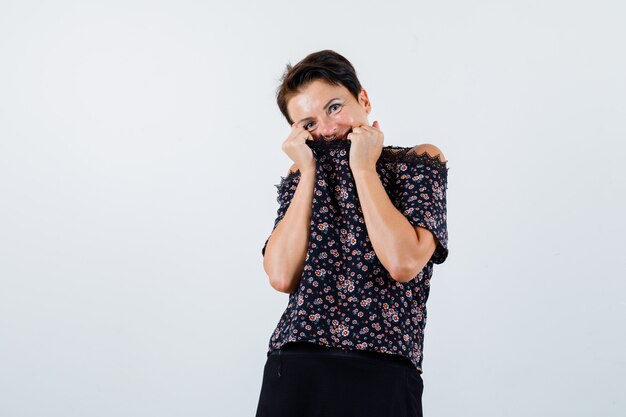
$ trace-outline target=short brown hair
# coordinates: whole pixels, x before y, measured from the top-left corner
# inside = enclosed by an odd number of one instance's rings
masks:
[[[328,49],[312,53],[308,55],[294,66],[289,63],[280,79],[281,83],[276,92],[277,103],[280,110],[287,120],[290,125],[294,124],[287,111],[287,102],[295,95],[299,93],[301,88],[305,87],[309,83],[318,79],[322,79],[331,84],[336,85],[343,85],[358,100],[358,96],[362,88],[353,66],[346,58],[334,51]]]

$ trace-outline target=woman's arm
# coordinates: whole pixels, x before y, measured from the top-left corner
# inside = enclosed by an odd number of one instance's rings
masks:
[[[292,292],[298,285],[300,277],[303,271],[308,248],[312,210],[312,203],[316,172],[314,166],[300,170],[300,179],[290,204],[284,216],[279,222],[269,238],[265,251],[263,266],[269,278],[271,286],[278,291],[288,293]],[[296,171],[295,163],[289,171]]]
[[[389,272],[392,278],[399,282],[407,282],[416,276],[424,267],[430,259],[436,248],[436,242],[433,234],[428,229],[412,226],[408,219],[393,205],[375,170],[355,171],[354,176],[358,196],[366,225],[367,232],[373,248],[380,262]],[[411,151],[418,153],[426,151],[432,156],[439,155],[441,160],[446,160],[440,150],[433,145],[428,144],[415,147]]]
[[[406,282],[415,277],[428,261],[430,254],[427,254],[420,244],[416,231],[403,214],[398,211],[391,201],[384,188],[376,171],[362,171],[354,174],[357,191],[365,222],[368,236],[378,259],[395,281]]]

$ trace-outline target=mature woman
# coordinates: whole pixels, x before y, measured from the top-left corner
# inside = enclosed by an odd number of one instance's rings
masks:
[[[366,416],[393,417],[422,415],[422,356],[427,302],[434,263],[443,263],[448,255],[448,241],[446,208],[447,166],[442,152],[430,143],[413,147],[385,146],[379,122],[368,123],[371,103],[350,62],[334,51],[324,50],[309,55],[294,66],[288,65],[277,93],[278,106],[291,126],[291,132],[282,145],[282,149],[294,163],[277,186],[279,207],[273,229],[262,250],[264,268],[274,289],[289,294],[289,302],[270,339],[256,416]]]

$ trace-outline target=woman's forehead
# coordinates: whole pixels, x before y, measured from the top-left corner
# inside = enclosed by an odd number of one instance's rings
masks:
[[[289,100],[288,105],[289,112],[295,121],[302,114],[307,113],[304,117],[311,113],[322,111],[335,99],[344,99],[351,95],[343,85],[333,85],[321,80],[317,80],[310,83],[302,89]]]

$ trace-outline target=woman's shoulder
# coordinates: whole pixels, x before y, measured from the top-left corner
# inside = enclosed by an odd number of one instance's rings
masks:
[[[441,163],[447,162],[443,153],[438,147],[432,144],[426,143],[425,144],[421,144],[410,148],[409,151],[417,155],[421,155],[425,153],[432,157],[438,157]]]
[[[429,164],[441,167],[445,167],[447,162],[441,149],[433,144],[427,143],[417,145],[415,146],[399,146],[391,145],[385,146],[381,158],[385,162],[407,163],[414,162],[425,162]]]
[[[405,161],[409,160],[413,157],[423,157],[428,156],[428,158],[434,162],[436,160],[443,165],[447,164],[442,150],[433,144],[427,143],[418,145],[405,147],[403,146],[396,146],[392,145],[384,147],[386,156],[397,162]],[[287,176],[292,176],[300,170],[295,162],[288,168]]]

